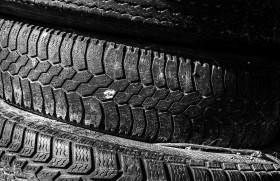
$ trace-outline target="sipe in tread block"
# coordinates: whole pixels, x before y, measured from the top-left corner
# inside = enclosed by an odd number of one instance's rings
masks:
[[[74,33],[44,27],[2,18],[0,32],[0,96],[9,103],[31,112],[80,127],[136,140],[148,142],[186,142],[219,146],[242,147],[255,147],[267,144],[275,135],[279,129],[279,116],[278,112],[279,96],[279,87],[278,82],[279,74],[277,69],[273,69],[268,66],[262,67],[245,62],[240,64],[222,59],[209,59],[205,57],[171,54],[164,49],[160,51],[127,44],[117,43],[113,41],[96,39],[93,34],[84,36],[82,32]],[[260,131],[252,131],[251,126]],[[260,137],[262,134],[262,141],[258,141]],[[262,86],[259,82],[263,82]]]
[[[170,144],[150,144],[126,139],[96,132],[63,123],[20,110],[5,103],[0,100],[0,112],[1,120],[6,120],[0,123],[0,130],[4,130],[0,137],[1,139],[12,140],[8,143],[0,146],[0,176],[2,180],[7,180],[10,178],[17,180],[34,180],[43,181],[47,180],[76,181],[92,180],[133,181],[221,181],[235,180],[238,181],[243,180],[258,181],[277,180],[280,176],[280,162],[277,158],[259,151],[237,149],[239,150],[197,145]],[[18,144],[19,140],[23,140],[21,147],[13,146]],[[33,154],[23,154],[32,149]],[[37,144],[33,144],[34,140]]]

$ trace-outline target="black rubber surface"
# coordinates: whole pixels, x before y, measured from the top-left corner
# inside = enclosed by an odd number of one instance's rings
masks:
[[[270,155],[265,154],[258,151],[248,150],[239,150],[215,148],[211,151],[204,151],[200,145],[200,150],[193,150],[191,146],[187,149],[175,148],[143,143],[120,138],[90,131],[53,120],[34,115],[7,105],[1,101],[0,104],[0,179],[5,180],[44,181],[48,180],[63,181],[101,180],[124,181],[230,181],[278,181],[280,177],[280,168],[278,159]]]
[[[276,0],[248,0],[244,1],[236,0],[223,1],[217,0],[189,1],[189,0],[177,2],[172,0],[96,0],[89,1],[87,0],[2,0],[0,3],[0,12],[6,13],[44,22],[53,23],[66,25],[72,27],[98,31],[117,34],[126,36],[146,38],[149,40],[153,39],[165,43],[171,43],[174,45],[194,46],[203,47],[207,49],[223,48],[230,49],[234,48],[240,50],[248,49],[245,52],[249,50],[254,54],[273,50],[277,53],[280,41],[279,34],[280,32],[279,27],[280,3]]]
[[[2,18],[0,24],[0,96],[6,101],[23,109],[78,126],[132,139],[154,142],[182,142],[235,147],[254,147],[266,144],[272,139],[279,129],[279,69],[264,61],[255,62],[255,58],[243,57],[243,61],[228,61],[226,57],[217,59],[184,54],[169,54],[167,49],[161,50],[146,48],[145,44],[137,45],[130,43],[116,43],[107,39],[97,39],[94,34],[87,34],[54,28]]]

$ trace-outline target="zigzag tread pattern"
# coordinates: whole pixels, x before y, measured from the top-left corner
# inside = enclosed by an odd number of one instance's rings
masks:
[[[261,70],[245,64],[241,66],[216,61],[185,58],[154,51],[106,41],[37,26],[4,19],[0,31],[0,96],[8,102],[33,112],[83,127],[129,138],[151,142],[185,142],[237,147],[256,147],[269,142],[275,135],[278,129],[279,119],[277,108],[279,97],[278,73],[269,69]],[[261,132],[250,132],[251,125]],[[259,143],[258,138],[261,133],[263,141]],[[263,81],[265,85],[260,85],[256,80]],[[18,32],[17,36],[11,36],[14,32]]]
[[[114,137],[108,135],[105,140],[97,138],[94,132],[92,137],[86,135],[87,130],[63,123],[58,123],[53,120],[27,113],[5,103],[1,102],[0,107],[0,117],[6,121],[1,124],[0,129],[4,131],[0,136],[0,138],[10,138],[11,142],[0,147],[0,175],[1,179],[6,180],[9,178],[25,180],[34,180],[43,181],[48,180],[75,181],[79,181],[96,179],[118,181],[123,181],[127,180],[134,181],[164,180],[169,181],[185,181],[214,180],[212,181],[243,180],[241,179],[256,181],[277,180],[280,176],[280,168],[278,159],[269,155],[264,155],[258,151],[239,150],[237,155],[232,148],[232,153],[225,152],[224,156],[214,151],[192,151],[189,153],[184,149],[161,147],[159,151],[151,149],[151,144],[147,147],[137,147],[137,141],[127,140],[123,139],[125,144],[108,141],[108,138],[114,141]],[[30,140],[30,135],[36,135],[35,140],[34,152],[33,156],[29,156],[23,155],[21,150],[31,145]],[[10,147],[18,142],[19,137],[23,139],[23,146],[18,149],[11,150]],[[44,153],[50,153],[48,159],[38,159],[38,154]],[[197,154],[207,155],[207,159],[195,155]],[[132,146],[126,146],[129,141]],[[259,156],[255,155],[258,152]]]

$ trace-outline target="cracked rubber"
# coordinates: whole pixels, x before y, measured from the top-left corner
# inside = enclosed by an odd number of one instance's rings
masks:
[[[229,50],[233,48],[240,50],[245,49],[251,50],[251,53],[255,54],[273,50],[277,53],[280,41],[279,34],[280,30],[279,26],[280,4],[277,0],[258,0],[240,1],[236,0],[226,1],[211,0],[197,1],[199,0],[177,2],[173,0],[97,0],[91,1],[87,0],[0,0],[0,12],[47,23],[55,23],[59,25],[63,24],[70,27],[81,28],[88,30],[95,30],[110,33],[117,33],[124,36],[139,37],[151,40],[170,42],[175,45],[185,45],[197,46],[207,48],[217,48],[218,52],[222,46]]]
[[[5,103],[1,99],[0,104],[0,180],[7,180],[36,181],[81,181],[90,180],[135,181],[229,181],[278,181],[280,177],[280,163],[278,159],[268,154],[252,150],[239,150],[197,146],[200,149],[195,149],[197,145],[192,145],[187,148],[182,149],[177,146],[163,146],[155,144],[150,144],[112,136],[63,123],[36,115],[13,107]]]
[[[74,33],[69,30],[62,30],[5,18],[0,18],[0,97],[9,103],[31,112],[77,126],[127,138],[149,142],[182,142],[229,147],[258,147],[269,143],[279,129],[279,67],[270,67],[269,63],[256,64],[251,57],[249,64],[245,58],[240,62],[227,61],[227,58],[214,59],[205,57],[172,54],[167,53],[163,50],[135,46],[133,43],[116,43],[109,40],[98,39],[92,34],[85,35],[81,32]]]

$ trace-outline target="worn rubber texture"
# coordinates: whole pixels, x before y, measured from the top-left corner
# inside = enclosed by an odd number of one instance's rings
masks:
[[[117,33],[125,36],[142,37],[167,43],[171,42],[176,45],[188,45],[208,48],[218,48],[217,51],[222,47],[239,49],[252,48],[252,53],[263,53],[266,46],[266,51],[278,50],[280,41],[280,23],[279,19],[280,13],[280,3],[276,0],[249,0],[245,1],[235,0],[223,1],[217,0],[189,1],[189,0],[178,2],[170,0],[87,0],[0,0],[0,12],[49,23],[53,23],[67,25],[71,27],[82,28],[89,30],[94,30],[111,33]],[[257,47],[259,51],[253,49]]]
[[[209,59],[205,57],[171,54],[151,49],[139,48],[129,44],[116,43],[105,40],[95,39],[93,35],[86,35],[53,29],[26,23],[4,19],[0,19],[0,96],[8,102],[21,108],[35,113],[89,129],[96,130],[123,137],[150,142],[184,142],[211,145],[237,147],[254,147],[266,144],[272,139],[279,129],[279,68],[269,68],[269,64],[264,62],[259,65],[251,57],[251,62],[231,62],[224,59]]]
[[[258,151],[248,150],[238,150],[218,148],[202,148],[200,145],[200,150],[195,150],[196,144],[184,149],[178,147],[154,145],[125,139],[96,132],[70,125],[22,111],[1,101],[0,104],[0,180],[44,181],[48,180],[65,181],[97,180],[132,181],[230,181],[278,181],[280,177],[280,169],[279,160],[276,158]]]

